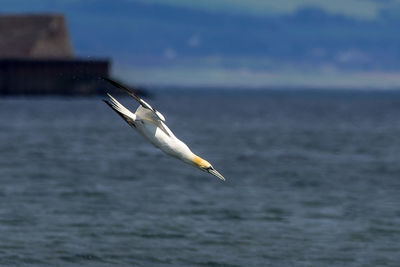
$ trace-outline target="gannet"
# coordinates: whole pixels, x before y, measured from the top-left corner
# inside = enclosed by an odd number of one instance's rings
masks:
[[[146,102],[137,96],[133,91],[110,79],[103,77],[103,79],[132,96],[139,104],[139,105],[135,113],[133,113],[117,101],[114,97],[107,93],[109,100],[102,100],[125,120],[130,126],[134,128],[146,139],[155,146],[167,154],[193,166],[201,170],[209,173],[225,181],[225,178],[207,161],[193,153],[185,143],[178,139],[166,125],[164,116],[160,112],[153,108]]]

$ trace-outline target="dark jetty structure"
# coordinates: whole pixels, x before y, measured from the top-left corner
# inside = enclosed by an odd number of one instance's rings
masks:
[[[0,95],[31,95],[42,94],[65,95],[87,95],[103,93],[107,84],[98,77],[109,77],[110,62],[106,59],[93,59],[87,60],[74,57],[73,49],[70,42],[64,17],[59,14],[31,14],[27,15],[0,15]]]

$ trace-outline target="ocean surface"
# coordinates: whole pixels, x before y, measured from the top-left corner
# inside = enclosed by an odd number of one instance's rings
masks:
[[[306,266],[400,266],[400,93],[375,91],[283,91],[230,91],[159,92],[147,101],[164,114],[171,129],[198,154],[212,163],[215,168],[227,178],[226,182],[167,156],[149,144],[101,101],[101,97],[83,98],[36,97],[32,98],[0,98],[0,266],[9,266]],[[136,102],[120,95],[121,102],[136,109]]]

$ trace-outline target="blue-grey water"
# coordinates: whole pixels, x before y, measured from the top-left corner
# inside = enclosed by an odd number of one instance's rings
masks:
[[[148,101],[164,114],[171,129],[198,154],[208,160],[227,178],[226,182],[167,156],[150,145],[98,98],[2,98],[0,104],[0,266],[34,265],[39,266],[278,266],[400,266],[400,93],[386,92],[317,92],[309,91],[273,92],[196,92],[191,93],[161,92]],[[135,107],[135,102],[123,97],[122,103]]]

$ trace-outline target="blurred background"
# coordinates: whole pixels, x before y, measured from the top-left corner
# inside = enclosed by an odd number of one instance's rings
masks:
[[[400,55],[398,49],[400,38],[397,33],[399,22],[400,2],[395,0],[381,1],[370,0],[362,1],[356,0],[331,2],[315,0],[260,1],[256,0],[248,1],[223,0],[219,1],[142,0],[123,0],[112,3],[105,0],[74,1],[66,0],[49,1],[43,0],[34,2],[21,0],[2,0],[1,13],[44,13],[55,12],[65,16],[72,47],[78,57],[87,59],[91,57],[109,58],[113,60],[112,75],[140,85],[171,86],[275,87],[362,88],[398,88]]]
[[[97,0],[0,0],[0,265],[70,266],[397,266],[400,261],[400,119],[400,34],[400,1],[354,0],[323,1],[319,0],[244,1],[124,0],[115,1]],[[110,92],[129,108],[135,111],[136,103],[109,86],[98,76],[108,76],[136,88],[154,108],[162,112],[170,129],[197,154],[208,160],[228,181],[223,182],[163,154],[137,134],[101,101],[106,91]]]

